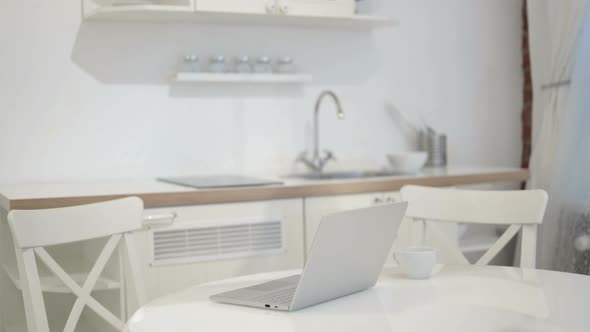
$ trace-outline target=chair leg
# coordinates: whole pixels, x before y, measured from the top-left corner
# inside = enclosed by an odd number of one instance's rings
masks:
[[[521,253],[520,266],[523,268],[531,268],[531,269],[536,267],[536,253],[537,229],[537,225],[524,225],[522,229],[521,248]]]
[[[4,293],[3,295],[4,289],[3,285],[6,279],[5,278],[5,274],[0,271],[0,300],[5,298]],[[6,329],[4,325],[4,318],[5,312],[4,307],[0,307],[0,332],[6,332]]]
[[[426,221],[422,219],[416,219],[411,221],[410,228],[410,237],[411,237],[410,241],[413,246],[424,246],[426,241]]]
[[[0,332],[6,332],[6,331],[3,321],[3,313],[0,313]],[[0,298],[2,298],[1,296]]]
[[[125,244],[127,256],[127,263],[129,266],[129,270],[131,274],[133,288],[135,295],[138,307],[140,307],[147,302],[147,297],[145,293],[145,284],[143,278],[140,276],[142,272],[138,261],[137,260],[138,255],[135,240],[132,234],[126,233],[124,236],[125,240]]]
[[[49,332],[46,310],[40,285],[41,285],[38,273],[35,255],[33,249],[24,249],[16,248],[16,255],[20,281],[21,285],[27,325],[29,332]]]
[[[123,322],[127,322],[128,311],[127,306],[127,284],[125,269],[125,245],[123,241],[119,246],[118,251],[119,275],[120,287],[119,291],[120,311],[120,317]]]

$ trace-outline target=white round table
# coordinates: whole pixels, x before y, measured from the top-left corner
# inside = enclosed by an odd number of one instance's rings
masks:
[[[453,332],[472,331],[517,332],[590,331],[590,277],[557,272],[503,267],[439,266],[430,280],[406,280],[396,269],[385,270],[376,286],[372,289],[294,312],[283,312],[214,303],[207,298],[213,294],[299,273],[299,271],[287,271],[240,277],[193,287],[185,291],[161,298],[141,308],[129,321],[130,332],[288,332],[292,331],[319,332],[333,331],[337,332],[348,331],[379,332],[384,331],[446,331]]]

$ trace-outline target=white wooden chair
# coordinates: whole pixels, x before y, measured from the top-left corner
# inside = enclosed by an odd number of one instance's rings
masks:
[[[535,268],[536,250],[537,226],[542,223],[547,203],[548,197],[545,191],[541,190],[507,191],[486,191],[447,189],[413,186],[406,186],[401,189],[402,200],[408,202],[408,209],[405,216],[411,218],[413,233],[420,236],[414,236],[414,243],[418,242],[423,243],[426,233],[435,238],[445,251],[461,263],[469,264],[467,259],[455,243],[440,231],[435,222],[454,222],[472,224],[483,224],[510,225],[503,234],[475,264],[480,265],[487,265],[508,243],[522,229],[520,255],[520,267]]]
[[[63,208],[40,210],[13,210],[8,215],[8,220],[14,239],[18,269],[25,307],[28,332],[49,332],[49,326],[36,259],[37,256],[47,267],[77,298],[66,322],[64,332],[72,332],[76,328],[83,309],[86,306],[115,328],[122,331],[126,331],[125,309],[121,309],[121,320],[92,297],[91,293],[107,263],[118,247],[119,253],[120,271],[129,270],[133,279],[134,291],[139,304],[145,303],[144,284],[140,273],[134,240],[130,233],[142,227],[143,202],[139,198],[131,197],[107,202]],[[57,263],[43,247],[94,239],[109,237],[107,242],[97,259],[82,287],[57,264]],[[120,297],[125,298],[125,289],[121,286]],[[127,270],[123,264],[124,260],[128,266]],[[122,308],[125,303],[122,299]]]

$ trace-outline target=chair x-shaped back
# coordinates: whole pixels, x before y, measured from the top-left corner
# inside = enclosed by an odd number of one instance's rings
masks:
[[[42,294],[42,287],[36,261],[36,255],[47,267],[77,298],[66,322],[63,332],[74,332],[85,306],[87,306],[111,325],[121,331],[126,331],[125,312],[126,301],[122,300],[121,318],[116,316],[95,299],[91,295],[103,271],[118,247],[121,272],[126,269],[123,262],[127,263],[133,279],[134,292],[139,304],[145,304],[144,285],[137,259],[135,243],[131,231],[141,229],[143,204],[139,198],[128,198],[114,201],[60,209],[21,211],[11,211],[8,218],[14,237],[19,275],[21,282],[29,332],[49,332],[48,321]],[[44,247],[54,245],[92,239],[103,237],[109,237],[82,287],[60,266]],[[124,300],[124,280],[121,280],[121,296]]]
[[[538,190],[502,191],[490,191],[447,189],[413,186],[406,186],[401,189],[402,200],[407,201],[409,206],[405,215],[413,220],[412,231],[414,243],[423,243],[427,231],[442,247],[446,254],[450,255],[462,264],[469,264],[468,260],[458,247],[457,242],[448,238],[438,226],[438,222],[454,222],[472,224],[488,224],[509,226],[504,232],[476,263],[476,265],[487,265],[521,230],[520,267],[535,268],[537,226],[542,223],[548,198],[546,192]]]

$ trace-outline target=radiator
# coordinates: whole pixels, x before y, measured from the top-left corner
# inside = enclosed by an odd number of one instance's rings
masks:
[[[590,213],[583,213],[571,210],[564,209],[560,215],[559,224],[559,240],[556,254],[557,256],[556,269],[560,271],[590,275],[590,249],[588,239],[590,236]]]
[[[153,230],[151,236],[152,247],[151,254],[151,265],[159,265],[178,264],[245,257],[250,256],[282,254],[286,247],[282,220],[276,220],[265,220],[227,221],[211,223],[196,222],[192,223],[185,223],[168,228]]]

